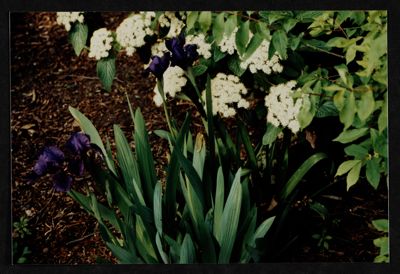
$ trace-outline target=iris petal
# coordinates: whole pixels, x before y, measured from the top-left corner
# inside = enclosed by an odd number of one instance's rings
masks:
[[[80,155],[91,146],[90,144],[90,140],[89,135],[79,132],[77,132],[73,134],[67,142],[66,146],[74,153]]]
[[[58,172],[60,173],[57,173],[53,176],[54,184],[53,186],[56,191],[65,192],[69,191],[71,188],[73,179],[72,178],[72,177],[63,172]]]

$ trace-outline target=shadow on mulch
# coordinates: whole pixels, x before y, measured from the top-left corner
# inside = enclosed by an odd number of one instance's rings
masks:
[[[32,168],[40,150],[47,144],[63,145],[73,131],[79,130],[68,110],[68,105],[77,108],[92,121],[102,137],[113,138],[112,129],[113,124],[119,124],[130,137],[132,126],[125,97],[127,93],[134,109],[140,106],[149,131],[166,128],[162,109],[155,106],[152,99],[155,81],[153,77],[143,75],[143,65],[137,56],[129,57],[123,54],[117,58],[117,78],[110,93],[104,92],[96,76],[94,60],[87,57],[87,52],[78,58],[68,43],[66,29],[55,24],[55,13],[13,13],[11,17],[11,120],[12,146],[12,211],[14,222],[22,216],[28,216],[31,234],[22,239],[14,235],[15,240],[22,247],[27,246],[32,252],[29,256],[29,263],[40,264],[94,264],[99,257],[116,262],[111,253],[105,246],[98,233],[95,219],[91,217],[66,194],[53,191],[51,177],[43,177],[31,184],[27,184],[26,177]],[[342,220],[337,233],[337,241],[333,240],[329,252],[321,252],[313,242],[303,243],[284,255],[284,261],[371,261],[377,254],[377,249],[373,247],[372,241],[378,234],[370,226],[370,220],[387,217],[387,191],[370,192],[367,187],[361,187],[348,200],[334,211]],[[166,160],[167,143],[150,134],[154,157],[161,178],[164,172],[161,167]],[[109,28],[115,28],[125,17],[127,13],[111,13],[103,15]],[[75,182],[73,188],[80,190],[82,186],[95,184],[90,177],[86,176]],[[189,106],[181,105],[178,117],[191,110]]]

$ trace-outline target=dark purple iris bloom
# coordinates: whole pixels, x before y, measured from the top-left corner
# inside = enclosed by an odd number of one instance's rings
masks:
[[[80,155],[85,152],[85,151],[91,147],[89,135],[79,132],[77,132],[73,134],[67,142],[66,145],[72,152],[78,155]]]
[[[159,79],[161,79],[164,73],[167,69],[169,67],[170,61],[170,53],[166,53],[161,57],[157,56],[153,56],[152,59],[152,60],[149,66],[146,70],[151,72]]]
[[[193,63],[193,62],[198,56],[197,50],[197,46],[193,44],[191,44],[185,45],[185,39],[183,35],[179,35],[179,36],[165,42],[167,47],[169,51],[170,50],[172,54],[171,61],[171,65],[174,66],[176,65],[180,67],[185,70],[189,66]]]
[[[61,171],[57,173],[53,176],[54,184],[53,186],[56,191],[66,192],[70,190],[72,185],[73,180],[71,176],[67,175],[66,173]]]
[[[61,165],[64,160],[64,154],[60,149],[55,146],[48,146],[50,147],[45,147],[43,151],[40,155],[33,169],[33,171],[37,176],[41,176],[50,168],[57,167]]]

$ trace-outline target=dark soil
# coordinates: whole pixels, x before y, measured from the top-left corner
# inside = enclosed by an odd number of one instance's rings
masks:
[[[14,237],[20,248],[27,246],[31,251],[27,262],[37,264],[93,264],[101,258],[116,263],[111,253],[105,246],[98,233],[95,219],[91,217],[75,202],[66,194],[53,191],[51,177],[44,177],[37,180],[32,184],[28,184],[26,178],[32,168],[40,150],[47,144],[63,145],[73,131],[79,129],[68,111],[68,105],[77,108],[91,120],[102,137],[113,138],[112,129],[114,124],[119,124],[131,139],[132,124],[125,96],[128,95],[134,109],[141,107],[150,136],[154,156],[160,177],[163,176],[162,164],[166,161],[167,144],[150,132],[156,129],[165,129],[166,125],[162,109],[155,106],[152,100],[155,78],[143,74],[143,64],[137,56],[129,57],[125,55],[117,56],[117,78],[110,93],[104,92],[96,75],[95,60],[88,58],[86,52],[78,58],[69,43],[65,29],[55,23],[55,13],[13,13],[11,17],[11,111],[12,149],[12,211],[14,222],[22,216],[28,216],[31,235],[26,235],[23,239],[15,232]],[[387,217],[387,190],[374,191],[365,184],[361,184],[335,206],[332,215],[341,222],[330,234],[333,238],[330,243],[329,249],[325,251],[318,248],[315,241],[307,234],[289,251],[285,252],[279,261],[372,261],[379,251],[372,244],[373,239],[381,235],[371,227],[371,220]],[[111,29],[118,25],[125,17],[126,13],[102,14],[107,26]],[[74,188],[79,190],[82,186],[95,184],[89,176],[85,176],[74,183]],[[190,105],[179,103],[178,121],[187,111],[191,111]]]

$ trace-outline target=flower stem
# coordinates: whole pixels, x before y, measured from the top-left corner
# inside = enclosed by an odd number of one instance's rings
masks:
[[[163,102],[163,107],[169,130],[173,137],[174,138],[176,137],[171,124],[169,114],[167,108],[165,97],[165,95],[163,87],[163,80],[159,80],[161,79],[157,80],[157,87],[161,95]]]

